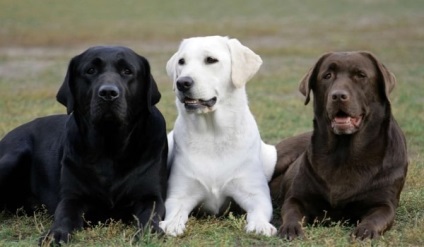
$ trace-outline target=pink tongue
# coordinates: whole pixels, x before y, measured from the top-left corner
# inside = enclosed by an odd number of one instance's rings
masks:
[[[342,124],[350,122],[351,118],[352,117],[335,117],[334,120],[334,122],[338,124]]]

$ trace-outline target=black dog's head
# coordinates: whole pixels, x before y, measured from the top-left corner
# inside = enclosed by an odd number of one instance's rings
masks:
[[[355,133],[363,127],[367,122],[372,121],[382,120],[390,109],[389,94],[396,83],[395,77],[383,64],[379,62],[375,56],[368,52],[336,52],[325,54],[321,57],[310,71],[304,76],[299,88],[302,94],[306,96],[305,105],[309,102],[311,90],[314,95],[314,111],[316,119],[325,123],[332,132],[338,135]]]
[[[147,60],[130,49],[125,47],[113,46],[99,46],[90,48],[70,61],[67,73],[63,83],[57,94],[57,100],[62,104],[66,106],[68,114],[72,112],[84,117],[94,124],[111,122],[122,123],[126,123],[139,116],[141,112],[149,112],[160,99],[161,96],[159,92],[156,84],[150,72],[150,66]]]

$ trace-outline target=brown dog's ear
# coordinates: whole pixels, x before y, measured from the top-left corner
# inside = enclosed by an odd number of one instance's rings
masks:
[[[227,43],[231,54],[232,72],[232,81],[235,87],[238,88],[245,86],[246,82],[252,78],[257,72],[262,64],[262,60],[259,55],[255,53],[247,47],[243,45],[236,39],[228,39]]]
[[[310,99],[310,85],[311,75],[313,71],[313,68],[310,68],[308,72],[305,74],[301,80],[299,87],[299,91],[305,96],[306,96],[305,103],[303,104],[307,105],[309,103]]]
[[[303,104],[307,105],[309,103],[310,99],[310,93],[312,85],[314,84],[317,78],[317,74],[322,63],[324,59],[328,57],[332,53],[327,53],[323,55],[322,55],[312,68],[310,68],[308,72],[304,75],[300,82],[299,89],[300,92],[305,96],[306,96],[305,103]]]
[[[397,82],[395,75],[391,72],[377,59],[375,55],[369,52],[365,51],[359,53],[367,57],[373,62],[376,67],[378,71],[378,76],[382,81],[382,85],[384,86],[384,90],[386,99],[390,102],[389,95],[395,86]]]
[[[66,75],[62,84],[56,96],[57,101],[66,107],[67,107],[67,114],[69,114],[73,112],[74,108],[74,100],[73,95],[71,89],[71,84],[73,80],[74,67],[75,61],[78,57],[79,56],[75,56],[70,62],[68,66],[68,71],[67,69]]]
[[[141,56],[139,56],[139,58],[141,62],[141,66],[143,66],[145,74],[143,75],[145,76],[144,81],[147,83],[146,88],[146,93],[147,107],[149,111],[149,113],[152,109],[152,107],[160,101],[161,95],[159,91],[156,83],[151,73],[150,65],[147,59]]]

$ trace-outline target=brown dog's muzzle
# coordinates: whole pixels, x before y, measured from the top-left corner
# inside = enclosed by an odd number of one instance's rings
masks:
[[[363,115],[360,107],[357,103],[355,99],[355,95],[351,94],[349,88],[343,85],[339,85],[335,84],[333,88],[330,89],[327,100],[327,108],[328,116],[331,121],[331,128],[334,133],[338,135],[347,134],[353,134],[359,129],[362,122]]]

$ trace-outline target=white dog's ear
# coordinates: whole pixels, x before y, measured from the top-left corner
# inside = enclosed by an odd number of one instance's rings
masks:
[[[173,82],[176,78],[176,65],[178,53],[177,51],[168,61],[166,65],[166,68],[167,74],[172,80]]]
[[[166,68],[167,74],[170,78],[172,82],[173,86],[173,90],[175,90],[175,85],[174,81],[176,81],[177,73],[177,68],[176,66],[178,53],[177,51],[168,61],[166,65]]]
[[[248,80],[250,80],[256,73],[259,69],[262,63],[262,60],[259,55],[256,54],[251,50],[247,47],[243,45],[236,39],[228,39],[228,45],[230,50],[232,63],[232,81],[236,88],[240,88],[244,86]]]

